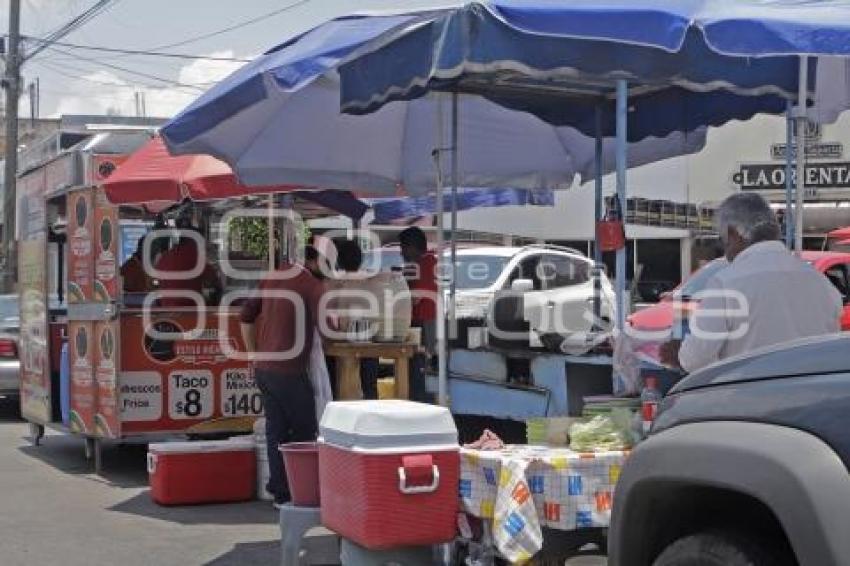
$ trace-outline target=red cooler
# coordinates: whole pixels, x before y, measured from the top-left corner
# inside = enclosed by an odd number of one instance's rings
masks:
[[[446,408],[405,401],[377,401],[333,402],[326,407],[320,427],[319,463],[322,523],[328,528],[357,544],[372,550],[436,544],[450,541],[455,537],[459,492],[459,450],[457,432],[452,416]]]
[[[150,444],[148,450],[148,467],[151,495],[154,501],[162,505],[173,505],[244,501],[253,499],[255,495],[256,469],[255,446],[251,437],[220,441],[177,442]]]

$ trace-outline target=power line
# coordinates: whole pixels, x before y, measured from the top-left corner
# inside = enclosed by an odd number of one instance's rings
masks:
[[[121,0],[98,0],[95,4],[65,24],[61,26],[40,40],[42,43],[31,52],[24,57],[25,60],[34,56],[50,46],[51,43],[57,41],[76,30],[80,28],[109,7]]]
[[[128,68],[83,56],[49,46],[47,48],[53,51],[64,54],[78,60],[85,61],[97,65],[102,66],[126,73],[150,79],[171,85],[193,89],[202,92],[204,89],[198,86],[181,83],[176,81],[151,74],[133,70]]]
[[[84,45],[55,41],[49,42],[52,45],[76,49],[88,50],[101,52],[116,53],[131,55],[140,55],[182,59],[220,61],[229,62],[239,62],[246,63],[252,61],[248,59],[228,57],[210,56],[176,53],[168,53],[156,51],[140,50],[135,50],[96,46]],[[38,38],[24,36],[24,40],[42,43],[47,42]]]
[[[141,87],[149,89],[163,89],[167,85],[155,85],[144,83],[127,84],[115,82],[106,81],[84,76],[78,76],[67,72],[66,69],[83,73],[91,72],[90,70],[78,68],[64,63],[61,67],[40,60],[33,63],[42,66],[54,73],[61,75],[74,80],[78,80],[95,84],[114,87],[133,89],[137,89]],[[201,88],[215,83],[198,83],[186,86],[170,85],[175,88],[188,88],[189,86]]]
[[[149,50],[156,51],[182,46],[236,30],[251,25],[260,21],[294,9],[310,2],[312,0],[300,0],[293,3],[265,14],[246,20],[222,29],[197,36],[178,42],[170,44],[155,46]]]

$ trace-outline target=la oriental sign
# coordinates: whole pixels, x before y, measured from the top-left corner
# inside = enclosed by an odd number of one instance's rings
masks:
[[[732,175],[732,180],[741,190],[750,191],[772,191],[785,189],[786,175],[784,164],[771,164],[744,164]],[[824,162],[807,164],[805,168],[805,176],[804,183],[807,189],[850,189],[850,162]],[[792,187],[796,185],[796,170],[792,167],[791,174]]]

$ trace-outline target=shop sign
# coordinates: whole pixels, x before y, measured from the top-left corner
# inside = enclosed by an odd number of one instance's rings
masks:
[[[843,156],[843,144],[838,142],[830,142],[828,143],[821,143],[806,145],[805,153],[806,159],[841,159]],[[786,143],[780,143],[771,145],[771,157],[775,160],[786,160]],[[797,150],[795,145],[791,147],[791,158],[796,159]]]
[[[784,164],[743,164],[733,175],[732,180],[741,190],[750,191],[765,191],[784,190],[786,177]],[[850,162],[839,162],[815,163],[806,165],[804,183],[807,189],[850,189]],[[796,169],[792,168],[791,173],[791,185],[796,185]]]

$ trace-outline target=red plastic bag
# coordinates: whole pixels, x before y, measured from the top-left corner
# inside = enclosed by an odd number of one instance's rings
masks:
[[[597,244],[603,252],[616,251],[625,247],[626,243],[625,226],[621,220],[602,220],[597,222],[596,231]]]

